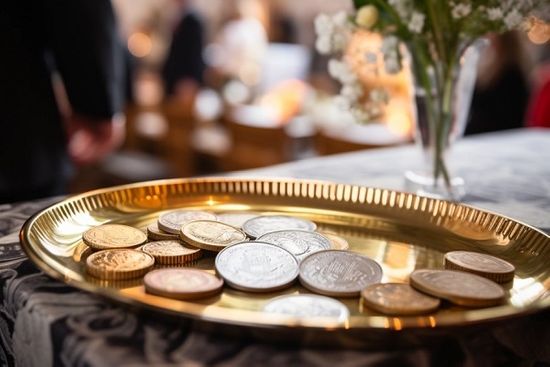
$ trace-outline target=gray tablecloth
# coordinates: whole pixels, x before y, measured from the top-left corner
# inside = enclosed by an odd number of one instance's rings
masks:
[[[58,200],[54,198],[26,203],[0,206],[0,285],[2,289],[0,308],[0,364],[5,365],[32,366],[180,366],[218,365],[223,366],[433,366],[550,366],[550,312],[544,312],[521,319],[482,328],[457,330],[441,336],[436,342],[422,343],[414,347],[363,351],[276,345],[233,336],[229,337],[199,330],[192,321],[167,319],[158,315],[138,313],[69,287],[42,274],[22,253],[18,239],[18,232],[24,220],[36,211]],[[456,145],[451,160],[456,172],[467,180],[467,194],[464,200],[468,203],[508,215],[550,232],[550,131],[528,130],[484,135],[463,140]],[[354,153],[308,160],[236,174],[241,176],[288,177],[325,180],[402,189],[404,170],[416,167],[420,157],[415,146]]]

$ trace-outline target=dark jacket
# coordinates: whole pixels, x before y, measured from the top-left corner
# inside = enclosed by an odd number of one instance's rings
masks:
[[[107,0],[53,0],[31,1],[6,0],[0,2],[0,124],[2,128],[0,142],[0,202],[10,202],[59,193],[67,177],[66,135],[52,88],[52,71],[56,69],[63,80],[73,112],[92,118],[105,119],[121,111],[123,95],[123,57],[111,3]]]

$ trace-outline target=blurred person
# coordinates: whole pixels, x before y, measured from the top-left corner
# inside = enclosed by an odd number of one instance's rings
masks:
[[[264,23],[266,21],[265,10],[260,2],[256,0],[238,0],[235,2],[234,13],[230,15],[229,20],[225,23],[218,36],[219,51],[216,57],[216,65],[226,77],[238,79],[248,86],[254,85],[259,81],[261,72],[260,68],[267,49],[268,40]]]
[[[191,7],[188,0],[176,0],[175,2],[178,9],[178,20],[174,29],[171,42],[165,63],[163,64],[162,74],[166,96],[179,95],[185,98],[186,95],[195,94],[197,89],[203,82],[203,77],[205,66],[202,54],[203,50],[204,34],[202,19]]]
[[[106,0],[44,0],[35,2],[17,1],[5,1],[0,4],[0,117],[3,129],[0,151],[0,202],[13,202],[65,193],[71,169],[71,163],[86,164],[100,160],[121,143],[124,137],[124,119],[120,112],[122,108],[124,84],[123,50],[119,41],[114,13],[110,1]],[[56,100],[60,77],[63,83],[68,103]]]
[[[519,32],[510,31],[500,35],[492,36],[488,47],[480,59],[480,64],[476,86],[474,91],[468,123],[465,131],[466,135],[524,127],[525,117],[530,91],[528,76],[529,59]]]

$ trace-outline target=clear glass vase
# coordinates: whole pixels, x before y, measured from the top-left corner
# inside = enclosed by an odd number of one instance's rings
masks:
[[[420,169],[405,172],[405,189],[411,192],[434,197],[458,200],[465,195],[465,183],[462,178],[454,175],[452,169],[447,162],[453,143],[463,135],[469,112],[477,74],[477,67],[480,55],[488,42],[485,38],[472,42],[469,46],[457,51],[455,59],[446,64],[439,60],[424,57],[418,54],[413,45],[408,45],[415,90],[415,110],[416,119],[415,140],[421,151],[422,157],[422,165]]]

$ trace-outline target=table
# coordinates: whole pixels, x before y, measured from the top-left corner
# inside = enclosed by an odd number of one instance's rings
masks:
[[[0,306],[0,364],[43,367],[63,365],[96,366],[199,366],[208,365],[231,366],[319,366],[395,366],[463,366],[521,365],[534,366],[550,365],[550,311],[480,329],[461,329],[440,337],[437,343],[423,344],[405,349],[342,350],[269,344],[243,338],[223,336],[197,328],[193,321],[168,319],[156,315],[139,313],[70,287],[42,274],[26,259],[19,246],[18,232],[25,219],[38,210],[62,198],[52,198],[32,202],[0,206],[0,284],[2,291]],[[490,134],[465,139],[456,145],[451,164],[466,181],[468,195],[463,199],[468,203],[508,215],[550,232],[550,131],[532,129]],[[288,164],[232,174],[242,176],[274,176],[319,179],[401,189],[404,170],[415,167],[419,159],[413,146],[359,152],[305,160]]]

